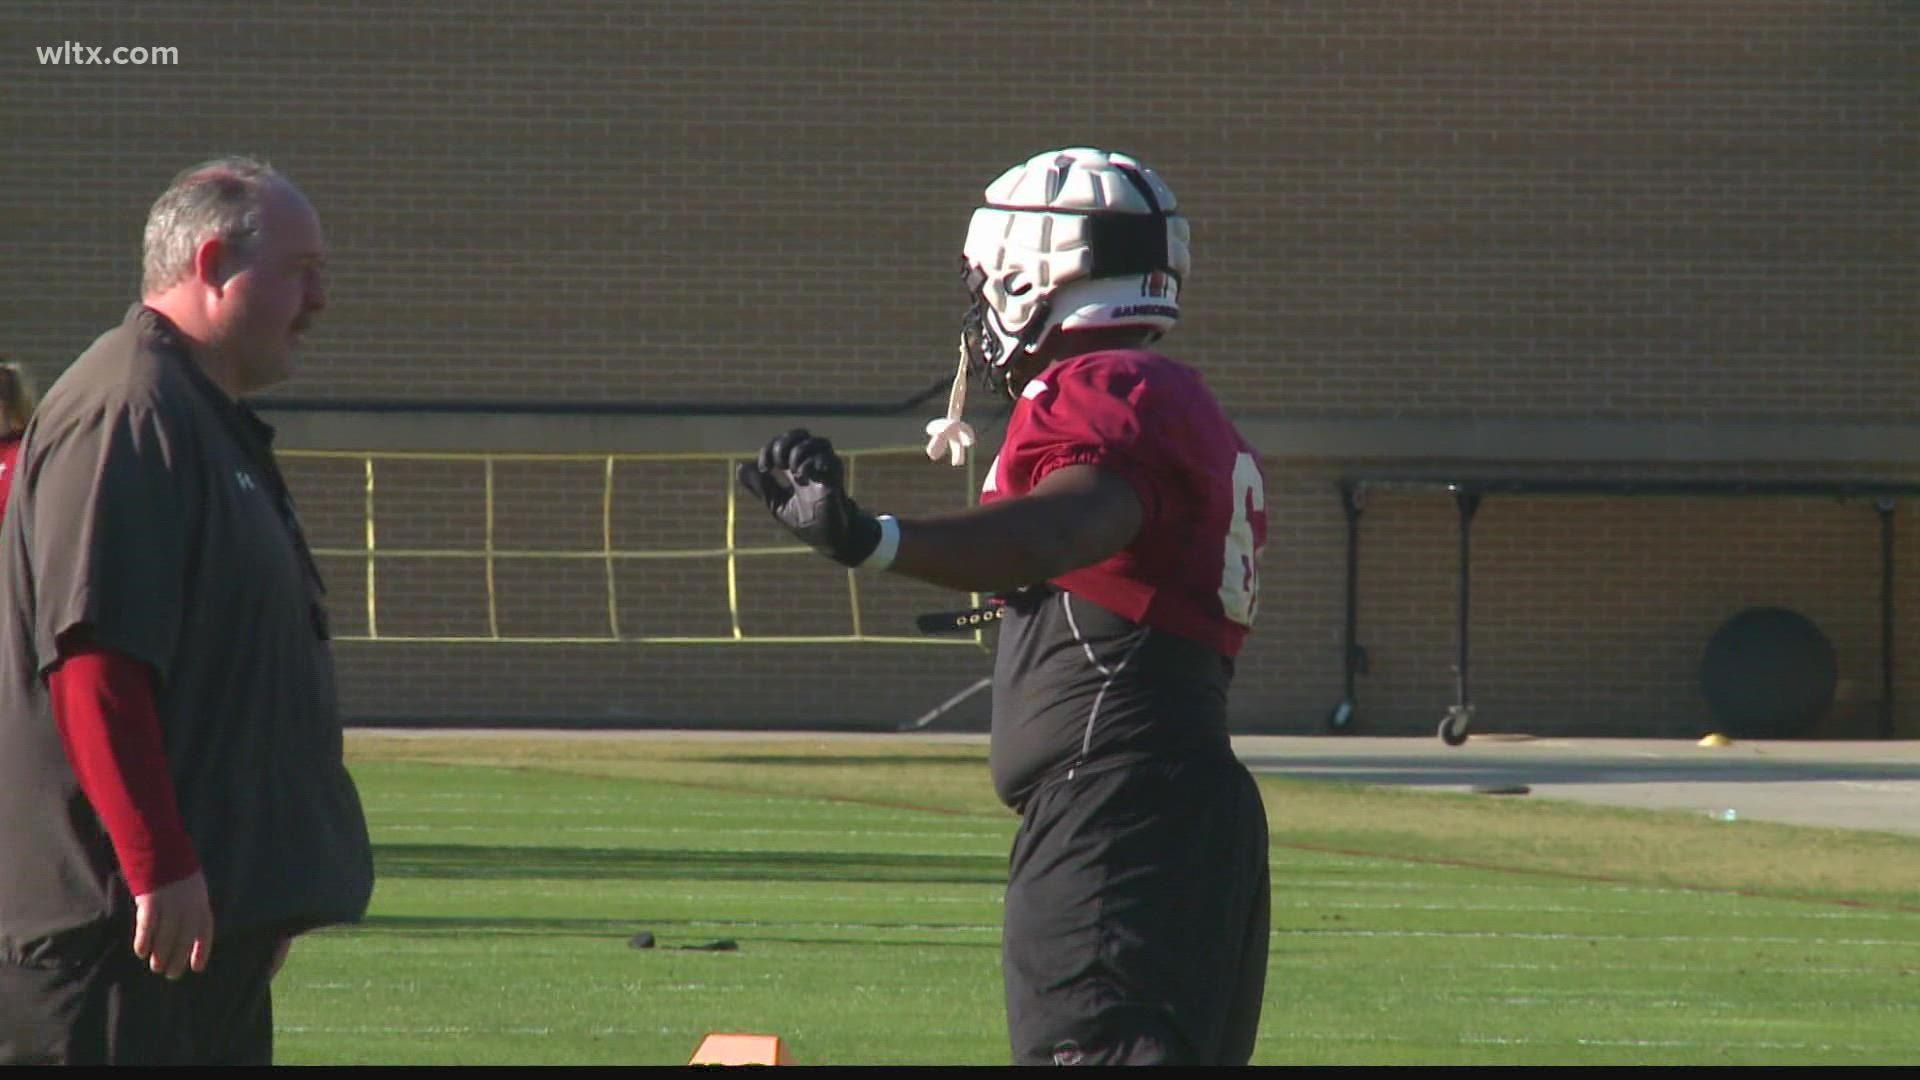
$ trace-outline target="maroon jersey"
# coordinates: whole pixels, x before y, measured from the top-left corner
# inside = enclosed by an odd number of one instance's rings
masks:
[[[1234,664],[1257,608],[1257,557],[1266,535],[1263,480],[1256,451],[1241,438],[1194,370],[1157,354],[1134,349],[1090,353],[1055,364],[1026,385],[982,493],[982,502],[1025,495],[1053,469],[1085,463],[1125,478],[1138,494],[1143,512],[1141,528],[1128,547],[1113,557],[1009,597],[996,648],[991,766],[998,795],[1017,810],[1048,777],[1138,762],[1229,754],[1225,702]]]
[[[1012,413],[1003,447],[985,483],[981,502],[1026,494],[1052,470],[1071,464],[1091,464],[1129,480],[1140,498],[1144,514],[1140,533],[1128,548],[1103,562],[1060,577],[1051,583],[1131,620],[1198,641],[1231,658],[1238,655],[1257,608],[1259,551],[1265,542],[1267,522],[1258,453],[1239,435],[1195,370],[1158,354],[1135,349],[1090,353],[1058,363],[1027,383]]]

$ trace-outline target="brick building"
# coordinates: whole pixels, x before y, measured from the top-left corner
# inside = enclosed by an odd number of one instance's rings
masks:
[[[289,451],[409,451],[418,457],[290,456],[291,474],[333,586],[345,703],[359,720],[884,727],[922,715],[987,674],[984,647],[751,640],[851,634],[912,639],[911,616],[954,599],[901,580],[846,577],[802,556],[727,557],[726,461],[797,420],[861,449],[910,445],[942,403],[961,299],[954,269],[968,211],[997,171],[1051,145],[1125,148],[1162,171],[1193,221],[1195,271],[1169,352],[1201,368],[1267,460],[1271,522],[1260,623],[1235,685],[1235,724],[1251,732],[1319,732],[1346,692],[1347,538],[1343,477],[1919,484],[1920,6],[1903,0],[1454,0],[1020,5],[968,2],[190,2],[163,4],[9,0],[0,34],[0,347],[48,382],[135,297],[144,211],[175,170],[223,151],[261,154],[295,178],[319,206],[335,254],[332,302],[295,379],[261,401]],[[1810,618],[1834,647],[1833,699],[1812,734],[1920,733],[1920,521],[1904,492],[1884,515],[1869,497],[1528,493],[1488,495],[1471,521],[1473,730],[1690,737],[1713,726],[1699,672],[1708,639],[1741,609],[1785,606]],[[1428,734],[1456,695],[1459,514],[1444,488],[1372,486],[1359,519],[1353,731]],[[906,513],[964,502],[966,479],[944,466],[885,454],[860,461],[867,503]],[[65,44],[178,50],[168,64],[44,63],[37,49]],[[740,545],[779,542],[760,516],[741,515]],[[976,695],[939,723],[978,727],[985,701]],[[565,461],[485,457],[512,451],[581,454]],[[370,515],[378,550],[432,553],[366,559]]]

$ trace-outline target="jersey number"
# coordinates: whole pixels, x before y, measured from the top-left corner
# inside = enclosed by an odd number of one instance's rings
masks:
[[[1236,457],[1232,481],[1234,510],[1225,541],[1222,578],[1219,594],[1226,617],[1244,626],[1253,625],[1258,599],[1258,565],[1259,547],[1254,528],[1253,514],[1265,512],[1263,477],[1253,454],[1241,452]]]

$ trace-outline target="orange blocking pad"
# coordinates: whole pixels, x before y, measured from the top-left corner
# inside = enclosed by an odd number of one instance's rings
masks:
[[[708,1033],[690,1060],[689,1065],[789,1065],[793,1063],[782,1040],[776,1036],[768,1035],[733,1033]]]

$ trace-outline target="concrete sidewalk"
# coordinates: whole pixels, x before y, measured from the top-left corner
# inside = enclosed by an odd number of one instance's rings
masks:
[[[1707,816],[1731,810],[1740,818],[1813,826],[1920,833],[1920,741],[1761,741],[1709,747],[1690,741],[1635,739],[1577,739],[1473,734],[1460,748],[1447,747],[1436,738],[1377,738],[1349,736],[1234,736],[1235,750],[1256,773],[1459,791],[1526,785],[1531,796],[1635,808],[1695,811]]]

